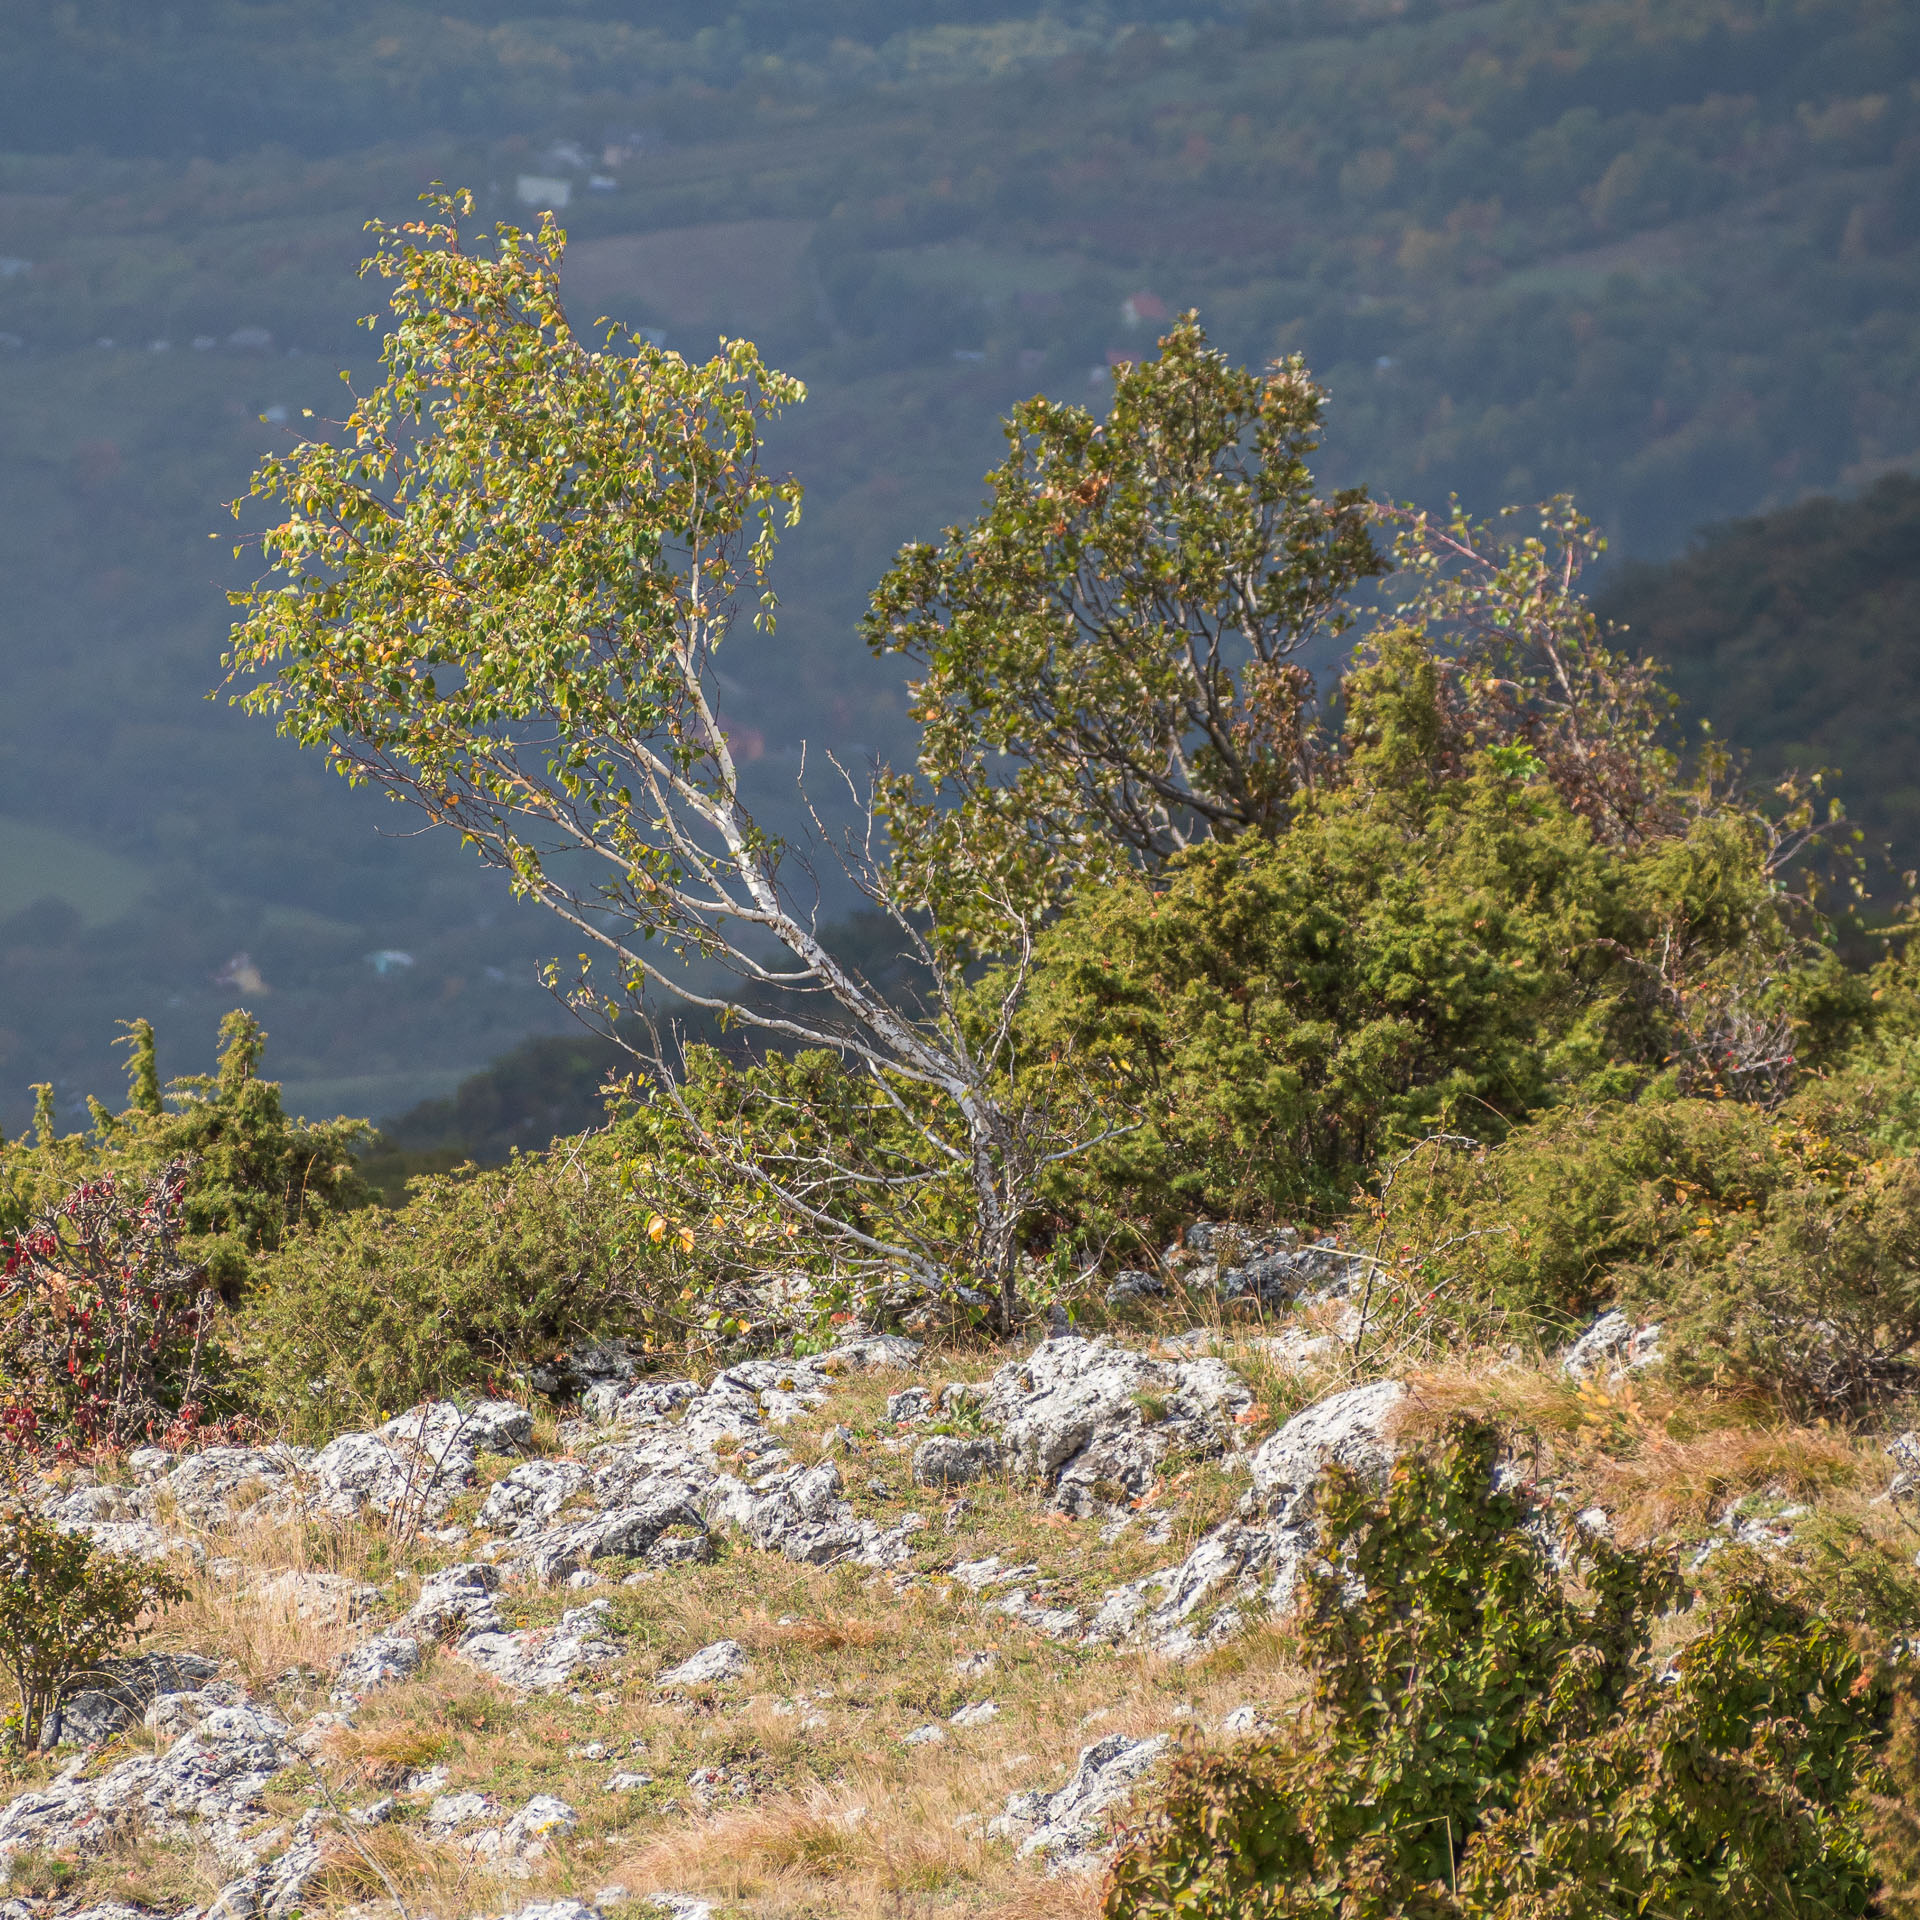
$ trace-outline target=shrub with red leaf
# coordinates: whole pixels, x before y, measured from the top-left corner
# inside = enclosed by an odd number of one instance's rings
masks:
[[[203,1266],[181,1257],[182,1199],[193,1163],[178,1158],[146,1178],[108,1173],[84,1182],[39,1215],[13,1241],[0,1240],[0,1441],[23,1450],[66,1452],[133,1445],[199,1423],[216,1301]]]

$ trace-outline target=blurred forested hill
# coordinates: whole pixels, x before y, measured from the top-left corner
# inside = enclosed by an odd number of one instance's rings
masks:
[[[530,978],[558,935],[466,859],[205,696],[218,680],[233,525],[221,512],[265,446],[371,371],[361,221],[404,215],[430,179],[472,183],[490,217],[563,201],[576,320],[613,312],[692,354],[746,331],[812,390],[774,449],[810,488],[806,518],[779,561],[786,613],[773,643],[739,636],[724,692],[771,805],[790,792],[802,739],[858,756],[904,750],[898,689],[852,638],[865,591],[897,543],[970,511],[1007,405],[1037,388],[1099,404],[1108,366],[1188,304],[1238,357],[1300,350],[1335,393],[1325,477],[1433,502],[1455,490],[1477,508],[1573,489],[1629,560],[1664,562],[1702,525],[1859,490],[1920,460],[1920,10],[1903,0],[1533,0],[1475,7],[1363,0],[1023,8],[1008,0],[628,0],[175,0],[0,0],[0,1039],[0,1123],[18,1125],[28,1080],[54,1078],[66,1113],[109,1082],[115,1017],[153,1016],[168,1072],[204,1065],[220,1010],[249,1003],[273,1033],[268,1064],[307,1110],[396,1111],[559,1019]],[[1741,624],[1706,612],[1777,550],[1751,532],[1709,542],[1685,577],[1693,614],[1652,617],[1647,574],[1617,583],[1645,635],[1672,634],[1687,691],[1720,700],[1765,752],[1839,760],[1899,835],[1920,825],[1902,760],[1913,640],[1896,586],[1878,588],[1873,646],[1853,650],[1839,707],[1818,662],[1853,644],[1838,600]],[[1804,553],[1834,555],[1894,494],[1789,521]]]

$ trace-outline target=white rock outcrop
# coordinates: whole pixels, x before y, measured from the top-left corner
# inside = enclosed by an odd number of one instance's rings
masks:
[[[1615,1309],[1602,1315],[1561,1355],[1561,1370],[1578,1383],[1597,1375],[1612,1379],[1657,1364],[1662,1357],[1660,1346],[1662,1329],[1659,1323],[1637,1324],[1625,1313]]]
[[[0,1811],[0,1863],[24,1851],[92,1850],[114,1828],[131,1819],[160,1838],[191,1838],[209,1846],[217,1856],[251,1868],[243,1835],[260,1812],[260,1796],[268,1781],[293,1758],[290,1728],[275,1714],[253,1705],[216,1708],[159,1756],[140,1756],[124,1761],[96,1781],[86,1782],[73,1767],[45,1787],[30,1789]]]
[[[513,1402],[486,1399],[464,1409],[451,1402],[430,1402],[395,1417],[371,1432],[341,1435],[313,1456],[308,1472],[312,1482],[311,1504],[321,1513],[350,1518],[367,1511],[386,1518],[438,1517],[458,1489],[470,1484],[479,1453],[517,1451],[531,1441],[534,1426],[528,1410]]]
[[[571,1686],[582,1673],[616,1662],[622,1652],[617,1642],[605,1637],[611,1603],[603,1598],[565,1613],[554,1628],[513,1631],[485,1630],[470,1633],[453,1647],[454,1657],[475,1666],[509,1688],[524,1692],[552,1692]]]
[[[1205,1534],[1182,1563],[1108,1592],[1085,1633],[1092,1642],[1145,1641],[1166,1652],[1188,1653],[1232,1634],[1248,1608],[1286,1609],[1298,1575],[1317,1545],[1313,1495],[1323,1469],[1333,1462],[1375,1479],[1383,1479],[1394,1455],[1388,1432],[1406,1391],[1399,1381],[1381,1381],[1339,1392],[1296,1415],[1257,1449],[1249,1465],[1253,1486],[1238,1517]]]
[[[1159,1360],[1104,1338],[1090,1340],[1071,1335],[1049,1339],[994,1374],[980,1412],[986,1424],[997,1431],[1007,1465],[1046,1484],[1056,1510],[1083,1516],[1120,1505],[1150,1490],[1169,1451],[1216,1455],[1230,1446],[1238,1417],[1252,1405],[1252,1391],[1217,1358]]]
[[[1165,1752],[1170,1740],[1164,1733],[1136,1739],[1117,1733],[1082,1749],[1072,1776],[1055,1792],[1033,1791],[1011,1795],[1002,1814],[988,1824],[987,1831],[992,1837],[1017,1839],[1020,1858],[1042,1857],[1055,1873],[1091,1865],[1111,1850],[1107,1812],[1127,1798]]]
[[[747,1671],[748,1657],[744,1649],[737,1641],[726,1639],[711,1644],[658,1675],[655,1683],[664,1689],[725,1682],[738,1678]]]

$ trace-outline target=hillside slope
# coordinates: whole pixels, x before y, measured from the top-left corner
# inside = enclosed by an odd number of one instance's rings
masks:
[[[1750,752],[1755,776],[1775,775],[1792,766],[1838,770],[1837,790],[1876,846],[1888,845],[1897,869],[1920,861],[1920,779],[1912,746],[1920,712],[1920,477],[1894,474],[1851,499],[1818,498],[1775,514],[1710,526],[1687,555],[1661,567],[1630,567],[1605,598],[1600,611],[1629,629],[1633,646],[1666,663],[1687,713]]]

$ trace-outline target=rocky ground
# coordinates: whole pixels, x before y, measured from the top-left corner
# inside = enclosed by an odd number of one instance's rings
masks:
[[[1328,1460],[1379,1474],[1398,1448],[1469,1404],[1517,1421],[1539,1438],[1530,1470],[1588,1523],[1673,1538],[1696,1560],[1730,1544],[1784,1551],[1813,1502],[1871,1512],[1892,1468],[1879,1443],[1757,1421],[1699,1425],[1661,1397],[1658,1334],[1610,1316],[1560,1358],[1488,1354],[1384,1371],[1351,1351],[1358,1266],[1325,1249],[1278,1247],[1175,1298],[1148,1275],[1121,1276],[1103,1333],[1065,1332],[1007,1351],[931,1351],[897,1335],[855,1334],[816,1357],[744,1359],[695,1379],[615,1348],[571,1355],[555,1405],[433,1403],[322,1447],[152,1451],[48,1480],[46,1509],[105,1549],[173,1561],[191,1586],[147,1644],[65,1705],[57,1746],[18,1770],[0,1818],[5,1920],[363,1916],[813,1916],[1091,1913],[1114,1822],[1175,1741],[1230,1741],[1286,1715],[1300,1692],[1280,1613],[1312,1540],[1312,1486]]]

